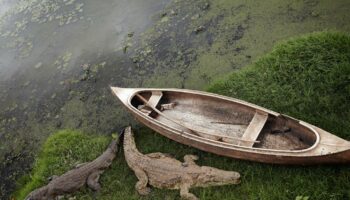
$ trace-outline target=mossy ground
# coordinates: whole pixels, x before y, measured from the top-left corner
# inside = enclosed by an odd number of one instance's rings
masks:
[[[350,34],[326,32],[313,34],[289,40],[277,45],[272,51],[252,65],[230,75],[226,78],[211,85],[208,90],[214,92],[243,99],[312,123],[346,139],[350,139],[349,129],[350,107]],[[135,130],[137,145],[141,152],[145,153],[156,152],[164,152],[173,154],[176,158],[181,159],[186,154],[197,154],[200,158],[198,164],[211,166],[240,172],[242,176],[242,181],[240,185],[205,188],[198,188],[191,190],[202,199],[323,199],[350,199],[350,172],[347,166],[336,165],[332,166],[278,166],[237,160],[218,156],[200,151],[177,143],[167,139],[141,126]],[[83,162],[92,159],[102,152],[108,142],[108,137],[95,137],[69,132],[62,132],[52,135],[45,144],[30,177],[21,182],[22,188],[16,194],[19,199],[23,198],[30,190],[44,183],[47,177],[53,174],[60,174],[73,166],[78,162]],[[122,151],[119,152],[110,169],[101,176],[102,191],[97,195],[97,199],[179,199],[179,191],[153,189],[150,196],[144,197],[139,196],[134,189],[137,179],[131,170],[127,167]],[[80,199],[93,199],[93,193],[87,188],[73,195]]]

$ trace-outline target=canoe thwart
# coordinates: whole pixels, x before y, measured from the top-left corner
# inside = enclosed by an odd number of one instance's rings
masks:
[[[156,107],[158,104],[163,95],[164,94],[160,91],[152,91],[152,94],[150,98],[147,103],[148,105],[152,107]]]
[[[254,142],[250,142],[251,141],[256,141],[256,140],[261,132],[267,120],[268,116],[268,114],[266,113],[255,112],[255,114],[253,118],[245,131],[242,137],[243,140],[247,140],[248,142],[244,141],[241,141],[240,144],[241,146],[252,147],[254,144]]]
[[[140,94],[136,94],[138,98],[142,99],[142,101],[146,104],[144,105],[140,105],[138,106],[138,110],[139,110],[143,113],[147,115],[150,115],[152,111],[151,107],[156,107],[158,104],[163,95],[161,91],[153,91],[151,96],[148,101],[142,96]]]

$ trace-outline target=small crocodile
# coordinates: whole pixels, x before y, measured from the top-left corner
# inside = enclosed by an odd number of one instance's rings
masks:
[[[31,192],[24,200],[54,200],[58,196],[74,192],[81,188],[86,184],[94,191],[99,191],[101,187],[98,182],[99,178],[103,171],[109,167],[116,156],[116,152],[118,151],[118,145],[119,139],[112,141],[106,150],[98,157],[94,160],[90,162],[84,163],[78,165],[73,169],[67,172],[60,176],[53,176],[51,180],[47,185],[37,189]]]
[[[190,187],[204,187],[221,185],[234,184],[240,183],[240,175],[238,172],[230,171],[226,171],[206,166],[198,166],[194,161],[198,159],[198,157],[194,155],[185,155],[183,163],[166,154],[158,152],[144,155],[137,150],[133,134],[131,127],[127,127],[124,131],[124,141],[123,143],[125,158],[129,167],[132,169],[139,180],[135,186],[136,189],[140,195],[149,195],[150,189],[147,185],[148,183],[153,186],[158,188],[175,189],[180,189],[180,194],[181,198],[193,200],[199,199],[195,195],[189,192]]]

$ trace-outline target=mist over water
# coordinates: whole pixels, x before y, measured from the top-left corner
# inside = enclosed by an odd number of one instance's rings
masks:
[[[17,3],[17,1],[15,0],[0,0],[0,16],[1,16],[7,12],[13,5]]]
[[[47,73],[54,73],[63,71],[68,72],[80,66],[75,64],[80,56],[87,52],[94,52],[96,56],[108,53],[117,53],[121,51],[128,33],[132,32],[136,36],[150,24],[152,15],[167,4],[168,0],[159,1],[155,0],[140,1],[136,0],[110,0],[98,1],[88,0],[84,1],[74,0],[63,0],[55,3],[50,0],[36,1],[38,0],[22,1],[18,1],[19,5],[23,4],[24,6],[15,5],[16,1],[0,0],[0,14],[3,18],[0,22],[0,77],[2,81],[7,80],[12,77],[13,74],[22,73],[26,70],[32,70],[38,72],[43,69],[50,69],[40,76],[35,76],[36,80]],[[61,57],[66,55],[66,60],[63,64],[68,63],[63,67],[55,66],[55,62]],[[19,12],[21,8],[23,11]]]

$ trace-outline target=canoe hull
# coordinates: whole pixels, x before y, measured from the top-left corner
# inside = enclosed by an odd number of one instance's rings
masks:
[[[156,125],[152,123],[146,119],[133,112],[129,110],[136,120],[142,123],[151,129],[170,139],[175,141],[201,150],[219,155],[233,158],[237,159],[246,160],[265,163],[276,164],[301,165],[331,164],[343,164],[350,163],[350,150],[345,151],[332,154],[317,156],[288,156],[282,155],[266,154],[247,152],[242,151],[238,150],[219,148],[215,146],[186,138],[178,134],[174,134],[174,132],[167,129],[167,128]]]
[[[151,89],[137,88],[133,89],[121,88],[111,88],[113,92],[133,116],[137,120],[155,131],[168,138],[183,144],[191,146],[207,152],[210,152],[218,155],[230,157],[238,159],[247,160],[265,163],[278,164],[301,165],[329,164],[342,163],[350,163],[350,142],[346,141],[319,128],[302,121],[299,121],[288,116],[283,115],[283,117],[297,121],[302,126],[313,131],[317,136],[317,140],[313,146],[304,150],[288,151],[257,148],[246,148],[238,146],[226,145],[209,141],[192,134],[185,133],[180,130],[163,123],[149,116],[143,114],[131,104],[131,100],[137,93],[145,91],[159,91],[188,93],[192,95],[200,95],[203,97],[218,98],[218,100],[232,101],[267,113],[273,116],[280,116],[280,114],[244,101],[209,93],[189,90],[171,89]]]

